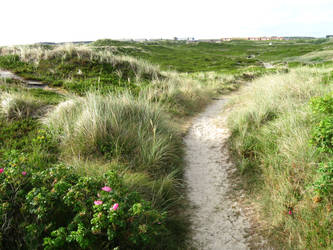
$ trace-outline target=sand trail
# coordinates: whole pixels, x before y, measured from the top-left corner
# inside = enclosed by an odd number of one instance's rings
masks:
[[[197,249],[216,249],[220,250],[227,249],[249,249],[246,238],[249,234],[245,233],[250,226],[237,203],[230,196],[232,189],[232,181],[229,174],[235,170],[234,165],[230,162],[228,149],[226,143],[230,135],[226,125],[226,117],[222,113],[226,100],[216,100],[194,119],[188,133],[184,139],[186,147],[186,158],[185,179],[187,186],[187,195],[189,202],[189,211],[187,211],[190,216],[191,226],[191,244]]]

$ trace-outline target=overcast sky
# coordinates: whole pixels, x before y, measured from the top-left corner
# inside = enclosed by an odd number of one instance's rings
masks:
[[[311,36],[322,37],[333,33],[333,0],[244,0],[134,0],[4,0],[0,0],[0,45],[23,44],[46,41],[53,42],[93,40],[104,38],[120,39],[125,38],[164,38],[183,37],[210,38],[256,36]]]

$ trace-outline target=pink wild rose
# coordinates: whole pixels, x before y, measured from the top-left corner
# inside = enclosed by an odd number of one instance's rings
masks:
[[[119,206],[119,204],[118,203],[115,203],[112,208],[115,212],[118,208]]]
[[[27,175],[27,173],[28,172],[24,171],[22,173],[23,176]]]
[[[4,172],[4,169],[2,168],[0,168],[0,174]]]
[[[108,192],[112,191],[112,187],[111,189],[109,186],[105,186],[101,188],[102,190]]]
[[[288,212],[289,215],[292,215],[292,211],[290,209]]]
[[[103,201],[99,200],[98,200],[94,201],[95,206],[96,205],[100,205],[103,204]]]

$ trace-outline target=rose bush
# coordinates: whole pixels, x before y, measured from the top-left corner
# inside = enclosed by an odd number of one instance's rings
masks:
[[[94,248],[101,249],[110,249],[120,246],[124,248],[142,248],[148,246],[154,246],[167,231],[164,222],[166,214],[153,209],[149,203],[142,199],[137,192],[130,192],[123,183],[122,179],[117,173],[112,171],[108,172],[101,177],[82,177],[72,172],[70,167],[55,165],[44,170],[37,170],[31,167],[18,164],[8,164],[0,166],[3,170],[0,174],[0,194],[1,204],[0,208],[1,228],[1,249],[17,249],[21,248],[28,249],[90,249]]]

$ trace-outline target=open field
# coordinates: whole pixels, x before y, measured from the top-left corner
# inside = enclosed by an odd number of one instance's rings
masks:
[[[129,42],[123,42],[108,40],[99,40],[90,45],[98,50],[110,50],[115,53],[124,54],[146,59],[146,60],[160,65],[162,69],[167,69],[176,70],[180,72],[190,72],[211,71],[236,73],[246,67],[250,66],[256,70],[262,69],[262,62],[277,63],[288,62],[287,58],[301,56],[314,51],[319,51],[328,50],[333,48],[333,41],[326,39],[318,39],[314,40],[275,41],[234,41],[219,43],[211,43],[201,42],[197,43],[175,42],[145,42],[141,43]]]
[[[140,43],[100,40],[88,45],[1,47],[0,52],[0,69],[9,70],[24,79],[41,81],[51,89],[28,88],[20,79],[0,79],[0,151],[1,247],[5,249],[22,248],[71,249],[116,248],[184,249],[189,220],[181,214],[185,206],[183,173],[184,157],[182,137],[186,131],[185,123],[204,108],[214,98],[238,89],[245,82],[254,82],[247,88],[242,90],[239,98],[233,101],[234,109],[230,125],[232,131],[231,146],[246,184],[249,199],[254,197],[262,200],[257,206],[259,212],[272,219],[264,226],[284,240],[283,247],[304,248],[332,246],[331,236],[332,198],[329,170],[316,171],[317,166],[331,166],[331,152],[324,151],[330,146],[331,130],[327,129],[327,140],[322,141],[320,135],[312,138],[312,130],[321,119],[330,124],[320,112],[311,111],[309,104],[311,97],[328,95],[332,89],[332,41],[317,40],[266,42],[235,41],[221,44],[172,42]],[[319,179],[324,177],[327,188],[320,188]],[[274,68],[265,68],[264,63],[270,63]],[[316,147],[325,149],[319,152]]]

